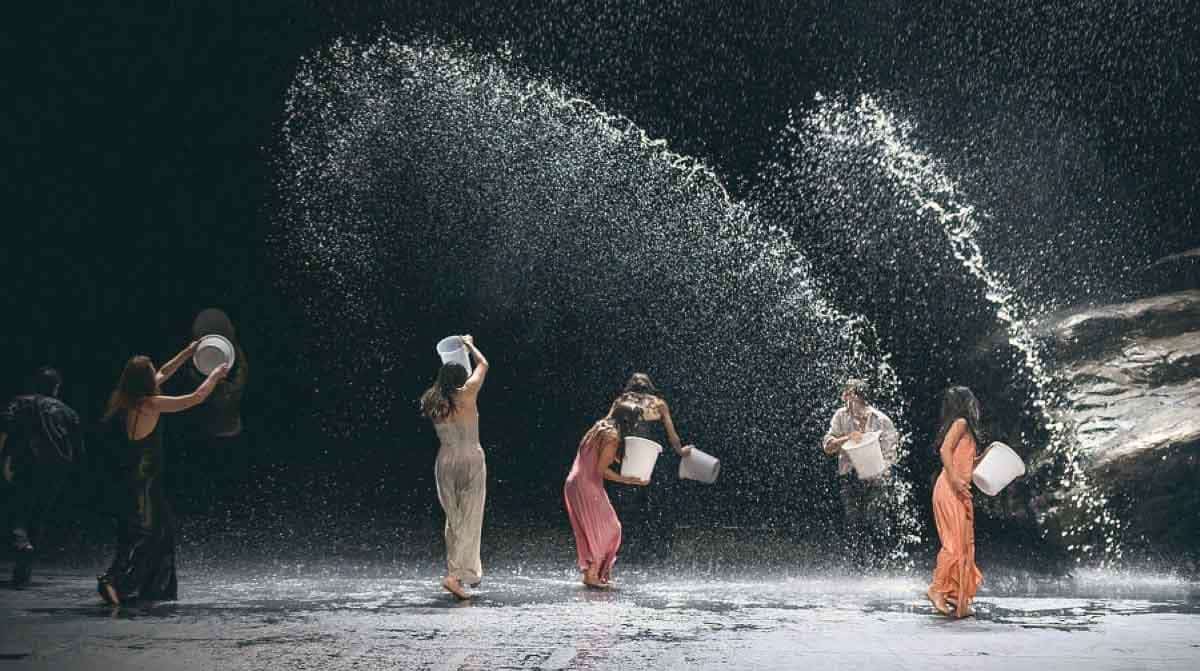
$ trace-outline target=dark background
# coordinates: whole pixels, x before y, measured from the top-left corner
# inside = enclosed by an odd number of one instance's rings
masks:
[[[638,122],[647,132],[712,165],[738,197],[750,193],[790,108],[803,109],[820,92],[884,94],[919,123],[921,139],[963,177],[985,208],[1003,212],[1014,199],[1035,205],[996,224],[1002,235],[1044,237],[1047,255],[1062,254],[1079,240],[1052,234],[1054,216],[1085,201],[1104,214],[1088,222],[1086,238],[1122,242],[1143,262],[1196,245],[1200,149],[1197,8],[1188,2],[1063,3],[891,2],[540,2],[513,11],[501,3],[263,2],[37,4],[6,20],[3,164],[0,264],[0,396],[14,393],[27,370],[48,362],[65,371],[67,401],[94,421],[127,356],[141,352],[163,361],[186,343],[191,319],[202,308],[219,305],[233,317],[254,370],[244,405],[248,432],[233,446],[185,448],[175,465],[182,506],[202,518],[214,497],[253,498],[265,511],[301,497],[347,520],[376,504],[397,516],[433,514],[433,433],[403,402],[386,422],[390,436],[366,426],[330,427],[313,419],[319,406],[353,399],[354,390],[321,388],[306,371],[311,324],[295,295],[279,285],[271,235],[278,233],[275,171],[283,100],[299,59],[339,37],[433,36],[483,49],[512,48],[522,65]],[[557,408],[553,389],[526,389],[520,368],[498,366],[483,409],[496,419],[486,432],[499,508],[518,518],[552,514],[574,441],[637,362],[614,355],[610,372],[595,373],[595,408]],[[901,376],[915,383],[911,422],[919,446],[932,438],[938,384],[960,377],[961,349],[892,342]],[[406,352],[413,375],[391,381],[399,398],[415,399],[431,375],[424,358]],[[867,315],[899,338],[915,318],[880,302],[868,305]],[[799,220],[794,234],[805,248],[833,244],[815,220]],[[504,362],[505,324],[475,335],[491,356]],[[839,280],[837,267],[817,264],[839,300],[852,301],[854,289]],[[1069,294],[1070,277],[1043,276],[1037,292]],[[415,300],[412,328],[440,338]],[[910,464],[916,482],[934,467],[928,454]],[[1117,282],[1098,286],[1088,299],[1130,291]],[[1055,154],[1067,128],[1077,150]],[[688,404],[678,398],[677,420],[687,432]],[[224,471],[218,490],[207,488],[213,468]],[[538,445],[529,458],[502,451]],[[993,325],[978,324],[967,340],[987,334]],[[182,427],[171,428],[182,446],[190,441]],[[368,384],[373,370],[354,372]]]

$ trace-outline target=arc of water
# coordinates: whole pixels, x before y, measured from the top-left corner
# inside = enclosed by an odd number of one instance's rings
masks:
[[[878,146],[883,170],[902,187],[922,211],[928,211],[938,222],[945,234],[954,256],[970,274],[984,285],[986,299],[994,306],[996,317],[1004,327],[1011,345],[1020,353],[1022,366],[1034,382],[1035,396],[1031,400],[1050,436],[1049,450],[1063,457],[1065,472],[1060,484],[1073,492],[1067,500],[1083,512],[1082,521],[1067,528],[1067,535],[1089,537],[1098,533],[1104,540],[1104,560],[1119,559],[1122,553],[1114,532],[1119,523],[1107,508],[1107,497],[1095,490],[1085,469],[1085,457],[1075,436],[1075,428],[1058,413],[1068,402],[1043,357],[1028,316],[1031,312],[1019,295],[997,274],[989,268],[977,238],[979,223],[974,207],[963,202],[956,182],[941,171],[933,158],[915,149],[908,141],[908,129],[901,124],[870,95],[862,95],[857,101],[850,115],[841,101],[826,103],[818,114],[818,126],[826,137],[836,142],[863,142],[846,131],[851,126],[865,126],[868,132],[864,144]],[[1068,549],[1087,553],[1094,548],[1088,544],[1072,545]]]

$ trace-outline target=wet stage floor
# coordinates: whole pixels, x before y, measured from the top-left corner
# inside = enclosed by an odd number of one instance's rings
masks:
[[[1073,579],[1045,580],[989,575],[972,619],[954,622],[936,615],[923,599],[923,577],[847,578],[741,574],[697,579],[664,571],[624,569],[613,592],[587,591],[560,567],[537,572],[526,567],[494,567],[472,602],[459,604],[437,588],[435,568],[403,569],[381,563],[372,565],[244,565],[182,573],[181,601],[113,609],[103,606],[94,592],[94,577],[79,570],[46,569],[27,590],[0,590],[0,671],[20,669],[234,669],[827,669],[930,669],[949,664],[978,669],[1200,669],[1200,586],[1183,581],[1134,575],[1080,574]]]

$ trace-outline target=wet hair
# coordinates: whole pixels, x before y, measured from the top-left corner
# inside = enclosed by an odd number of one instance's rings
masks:
[[[56,397],[62,385],[62,375],[55,369],[48,366],[43,366],[30,374],[26,381],[26,392],[28,393],[51,397]]]
[[[981,441],[979,403],[970,389],[964,386],[951,386],[945,392],[942,407],[940,426],[934,446],[934,452],[939,451],[945,438],[954,422],[960,418],[966,421],[968,431],[978,445]]]
[[[420,399],[420,407],[422,414],[434,421],[443,420],[451,416],[457,410],[454,397],[458,389],[462,387],[469,378],[465,367],[457,363],[446,363],[440,368],[435,382],[422,395]]]
[[[869,392],[869,384],[864,380],[860,378],[849,378],[842,384],[842,393],[849,392],[856,396],[865,403],[870,403]]]
[[[618,431],[619,438],[623,446],[624,438],[632,433],[641,418],[641,407],[635,403],[630,401],[618,401],[612,410],[609,416],[609,420]]]
[[[635,372],[628,379],[622,391],[622,395],[627,394],[640,394],[661,397],[661,393],[647,373],[641,372]]]
[[[119,412],[135,409],[145,399],[160,393],[153,364],[149,357],[142,355],[138,355],[130,358],[124,367],[115,389],[110,396],[104,417],[105,421],[110,419]]]

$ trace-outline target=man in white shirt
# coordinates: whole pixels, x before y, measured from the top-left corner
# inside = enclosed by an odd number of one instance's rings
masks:
[[[852,378],[843,384],[841,397],[845,405],[836,411],[822,442],[823,453],[838,457],[838,472],[845,515],[848,549],[856,556],[860,556],[863,549],[869,548],[872,538],[886,533],[892,519],[887,507],[886,489],[890,479],[890,470],[896,461],[899,436],[892,420],[868,402],[868,385],[864,380]],[[843,449],[846,444],[858,441],[863,434],[877,431],[885,466],[883,474],[870,480],[859,479]]]

